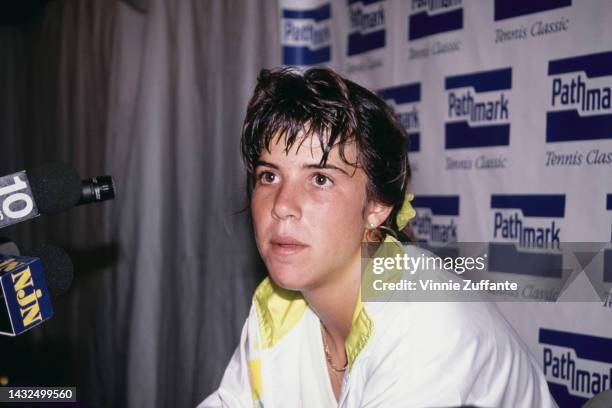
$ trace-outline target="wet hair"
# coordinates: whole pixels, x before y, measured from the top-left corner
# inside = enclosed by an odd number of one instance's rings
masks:
[[[373,200],[392,207],[390,215],[381,225],[381,229],[375,238],[380,239],[386,231],[402,241],[412,241],[409,231],[399,231],[395,222],[395,218],[403,203],[411,175],[407,151],[407,134],[388,105],[374,93],[326,68],[311,68],[302,73],[290,68],[282,68],[272,70],[263,69],[259,74],[255,91],[249,103],[242,131],[241,142],[242,157],[247,168],[247,191],[249,201],[255,184],[255,168],[263,148],[270,151],[271,143],[283,142],[287,153],[297,143],[298,149],[303,142],[311,137],[313,142],[319,141],[323,154],[320,165],[324,166],[333,147],[338,146],[340,158],[348,164],[362,168],[367,177],[366,193],[368,201]],[[344,147],[350,143],[355,143],[357,152],[356,162],[351,162],[345,157]]]

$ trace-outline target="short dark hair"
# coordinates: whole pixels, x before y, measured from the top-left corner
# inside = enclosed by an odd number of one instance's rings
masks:
[[[374,93],[326,68],[310,68],[302,74],[290,67],[271,70],[261,69],[254,93],[249,103],[242,131],[241,142],[242,155],[247,171],[247,193],[250,200],[255,181],[255,167],[263,148],[270,151],[270,144],[283,138],[287,153],[297,141],[299,147],[309,136],[319,141],[323,154],[320,165],[324,166],[333,147],[338,144],[340,156],[346,163],[363,169],[368,179],[366,190],[367,198],[393,207],[390,215],[382,225],[402,241],[410,241],[410,236],[397,229],[395,218],[403,203],[411,175],[407,151],[407,138],[405,130],[398,122],[393,112],[385,102]],[[347,161],[344,151],[345,144],[354,142],[357,146],[357,163]],[[298,137],[301,131],[304,137]]]

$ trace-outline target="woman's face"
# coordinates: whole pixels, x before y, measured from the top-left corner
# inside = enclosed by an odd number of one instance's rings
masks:
[[[302,291],[315,289],[340,277],[349,270],[360,265],[360,248],[366,226],[364,215],[367,204],[366,195],[367,177],[361,168],[356,168],[344,162],[340,157],[337,146],[331,150],[325,168],[318,167],[323,154],[318,139],[307,138],[298,149],[299,142],[295,143],[289,152],[285,152],[285,145],[282,137],[278,144],[271,143],[271,151],[263,150],[255,170],[256,181],[252,196],[252,211],[256,241],[260,253],[274,282],[283,288]],[[345,157],[351,162],[355,162],[356,148],[352,143],[344,148]]]

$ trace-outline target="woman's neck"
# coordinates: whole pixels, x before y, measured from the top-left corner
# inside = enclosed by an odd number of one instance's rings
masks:
[[[360,253],[357,251],[356,255],[343,271],[336,271],[334,278],[319,287],[302,292],[311,309],[315,312],[325,327],[331,341],[330,347],[336,350],[340,349],[344,350],[344,342],[351,329],[353,315],[359,293],[361,281],[361,260]]]

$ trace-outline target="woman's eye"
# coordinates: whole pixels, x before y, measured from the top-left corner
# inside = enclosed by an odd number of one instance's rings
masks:
[[[322,174],[315,174],[313,178],[314,183],[319,187],[327,187],[333,184],[330,178]]]
[[[271,172],[265,171],[266,172],[261,172],[257,177],[258,181],[264,184],[270,184],[274,183],[276,179],[276,175],[275,174]]]

